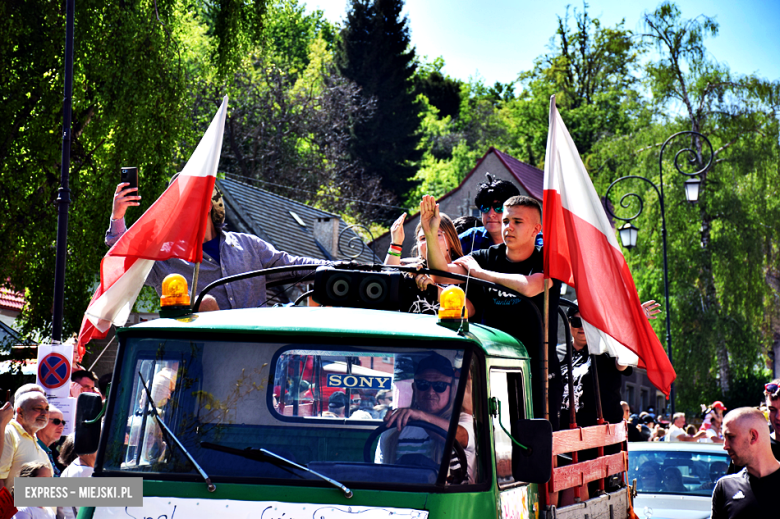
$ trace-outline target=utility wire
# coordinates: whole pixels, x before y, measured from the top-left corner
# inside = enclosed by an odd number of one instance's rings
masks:
[[[398,206],[373,202],[369,202],[353,198],[323,193],[302,189],[288,185],[284,185],[237,174],[233,173],[226,173],[226,178],[232,177],[235,180],[245,180],[294,190],[298,192],[308,193],[317,196],[322,196],[354,202],[367,205],[370,205],[407,211],[408,209]]]

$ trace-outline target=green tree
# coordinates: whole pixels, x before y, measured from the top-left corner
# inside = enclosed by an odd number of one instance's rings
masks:
[[[416,164],[421,157],[419,128],[420,124],[419,109],[414,92],[415,54],[410,44],[409,31],[406,18],[401,16],[403,0],[352,0],[336,54],[336,64],[340,73],[361,87],[363,97],[375,99],[376,107],[373,117],[355,125],[351,149],[352,156],[358,159],[369,174],[376,174],[381,177],[383,186],[399,198],[412,187]]]
[[[462,82],[441,73],[445,63],[442,57],[438,57],[431,63],[418,63],[417,72],[414,77],[417,92],[425,95],[431,105],[437,109],[439,117],[443,118],[448,116],[453,119],[458,117],[461,101],[461,90]]]
[[[639,80],[635,74],[641,49],[630,30],[625,29],[623,20],[613,27],[604,27],[599,19],[590,17],[585,3],[582,12],[574,11],[573,26],[567,9],[565,16],[558,18],[558,28],[550,43],[550,52],[538,58],[532,70],[520,74],[519,80],[523,88],[516,101],[507,104],[508,117],[513,121],[510,153],[541,168],[545,155],[550,95],[556,95],[556,103],[569,128],[573,139],[586,163],[592,146],[601,139],[625,134],[648,123],[649,117],[638,92]]]
[[[371,101],[363,98],[355,84],[336,74],[324,40],[317,39],[312,42],[307,67],[298,73],[292,66],[273,61],[276,55],[263,53],[255,57],[251,65],[236,73],[230,89],[233,109],[227,118],[221,163],[221,170],[248,180],[258,180],[260,187],[299,201],[340,213],[349,212],[364,222],[369,221],[390,194],[383,190],[377,176],[368,174],[349,154],[350,132],[354,124],[371,116],[373,109]],[[201,102],[210,105],[217,101],[206,96]]]
[[[743,404],[754,395],[739,394],[740,388],[751,386],[753,379],[767,377],[764,352],[771,341],[771,310],[777,297],[768,282],[777,257],[780,228],[775,187],[780,180],[777,113],[780,85],[748,77],[735,77],[729,70],[707,60],[704,39],[717,34],[717,24],[709,18],[684,19],[675,5],[666,3],[645,16],[646,40],[655,46],[659,58],[647,65],[647,84],[653,94],[658,121],[624,137],[602,140],[597,144],[589,168],[597,174],[597,188],[603,193],[609,183],[620,175],[639,174],[659,184],[658,165],[660,143],[678,131],[693,129],[706,135],[715,147],[711,154],[698,138],[680,137],[665,150],[663,167],[666,217],[669,240],[669,267],[674,365],[677,372],[678,407],[692,411],[702,402],[718,399]],[[657,298],[663,293],[659,203],[654,190],[641,183],[615,190],[621,193],[632,191],[643,197],[645,211],[636,223],[642,230],[642,247],[627,257],[642,298]],[[699,171],[712,155],[713,165],[703,176],[698,206],[684,202],[683,179],[674,166],[679,151],[678,165],[686,172]],[[661,333],[664,324],[660,320],[654,324]],[[618,207],[618,192],[612,201]]]
[[[167,181],[182,165],[197,142],[197,121],[192,120],[191,78],[208,76],[216,62],[229,71],[235,44],[251,40],[254,14],[263,2],[208,3],[208,13],[180,0],[128,0],[117,3],[86,0],[77,2],[74,56],[73,136],[70,175],[71,198],[65,297],[64,336],[77,331],[95,284],[99,263],[106,250],[101,246],[120,166],[139,165],[143,210],[156,199]],[[43,0],[0,2],[0,116],[5,122],[0,129],[0,246],[0,278],[5,286],[24,291],[28,304],[22,316],[25,333],[47,336],[50,331],[57,213],[54,203],[59,185],[60,169],[63,76],[64,12]],[[235,34],[236,26],[245,31]]]

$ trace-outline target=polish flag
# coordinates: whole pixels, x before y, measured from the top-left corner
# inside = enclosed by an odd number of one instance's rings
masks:
[[[557,110],[553,96],[550,103],[549,128],[546,156],[543,202],[544,246],[544,270],[546,278],[555,278],[575,288],[590,353],[597,354],[606,352],[617,358],[622,365],[632,365],[647,369],[648,377],[653,384],[668,396],[671,384],[676,377],[674,370],[640,303],[632,276],[616,240],[615,234],[576,148]]]
[[[165,191],[113,246],[102,260],[100,269],[101,281],[85,313],[78,339],[79,356],[83,355],[84,347],[92,338],[104,338],[111,325],[122,326],[126,323],[134,303],[155,262],[178,258],[195,263],[202,262],[202,248],[221,149],[228,99],[226,95],[219,109],[206,132],[184,168]]]

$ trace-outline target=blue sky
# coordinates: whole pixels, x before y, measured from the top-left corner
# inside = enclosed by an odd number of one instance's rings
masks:
[[[418,54],[429,59],[442,56],[446,63],[444,72],[453,77],[463,80],[479,76],[490,86],[496,81],[505,83],[513,81],[519,72],[531,69],[535,58],[546,52],[550,38],[555,33],[558,15],[564,16],[567,4],[582,10],[582,3],[553,0],[530,2],[515,0],[407,0],[405,10],[410,23],[412,40]],[[755,73],[767,79],[780,80],[780,31],[780,0],[729,0],[676,0],[684,17],[689,18],[704,14],[715,18],[720,25],[719,35],[706,43],[712,58],[739,74]],[[643,1],[635,3],[628,0],[592,0],[589,4],[589,15],[600,18],[603,25],[612,26],[624,18],[626,28],[639,32],[643,31],[640,22],[643,13],[654,9],[660,3]],[[329,20],[338,22],[344,19],[349,0],[300,0],[311,9],[322,9]]]

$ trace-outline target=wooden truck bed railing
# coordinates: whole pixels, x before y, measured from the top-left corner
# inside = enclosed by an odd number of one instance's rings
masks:
[[[547,493],[559,491],[570,488],[576,488],[586,483],[606,478],[612,475],[626,471],[628,466],[628,457],[625,445],[627,438],[627,423],[623,421],[617,424],[605,424],[553,432],[553,460],[557,455],[576,452],[588,449],[597,448],[617,444],[624,444],[624,448],[621,452],[609,455],[602,455],[595,459],[571,464],[566,466],[553,468],[551,480],[547,483]]]

